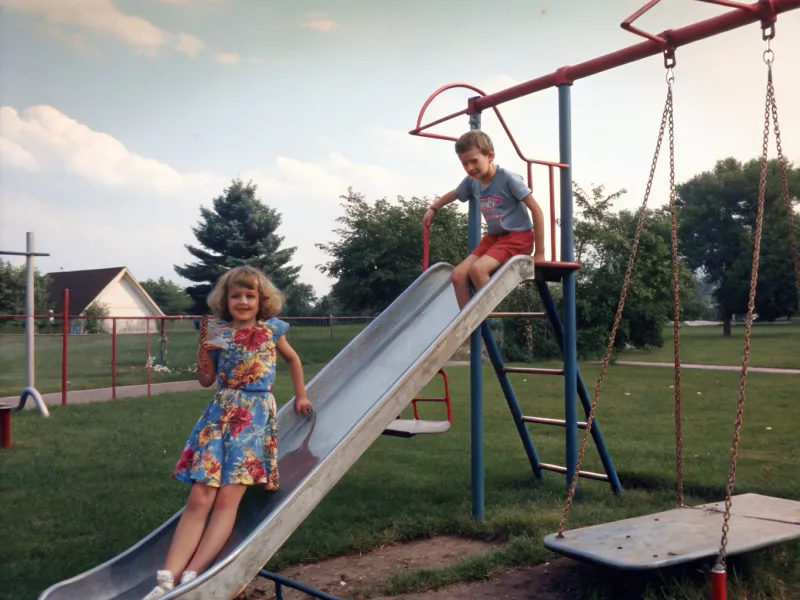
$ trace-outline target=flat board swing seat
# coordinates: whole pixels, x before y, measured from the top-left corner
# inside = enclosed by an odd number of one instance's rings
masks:
[[[560,540],[555,533],[544,538],[545,547],[559,554],[596,565],[623,570],[647,570],[664,568],[715,556],[718,552],[722,520],[725,509],[724,501],[691,507],[677,508],[664,512],[567,531]],[[728,556],[758,550],[800,538],[800,502],[749,493],[733,496],[727,550]]]
[[[413,419],[396,419],[382,432],[389,436],[409,438],[419,434],[439,434],[447,432],[452,424],[448,421],[433,421]]]

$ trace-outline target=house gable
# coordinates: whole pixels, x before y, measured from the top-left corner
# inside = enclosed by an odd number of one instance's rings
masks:
[[[50,280],[48,292],[53,303],[55,313],[63,312],[63,290],[69,288],[69,312],[73,315],[80,315],[95,301],[104,302],[108,304],[113,316],[164,316],[163,312],[125,267],[49,273]],[[133,312],[125,313],[126,308]]]
[[[55,313],[63,313],[63,293],[65,289],[69,289],[69,314],[81,314],[124,269],[124,267],[114,267],[110,268],[75,271],[58,271],[47,274],[50,280],[48,287],[48,293],[53,304]]]

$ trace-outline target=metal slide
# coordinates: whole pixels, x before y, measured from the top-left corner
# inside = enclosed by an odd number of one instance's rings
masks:
[[[243,590],[331,489],[501,301],[523,281],[534,279],[533,258],[519,255],[505,264],[459,313],[450,277],[453,267],[440,262],[427,270],[308,383],[306,391],[316,410],[310,418],[297,415],[290,401],[278,411],[280,488],[276,493],[250,488],[242,500],[235,529],[215,564],[193,581],[172,590],[162,600],[229,600]],[[98,567],[48,588],[38,600],[141,600],[155,584],[155,571],[162,567],[180,512],[131,548]],[[121,519],[136,517],[120,514]]]

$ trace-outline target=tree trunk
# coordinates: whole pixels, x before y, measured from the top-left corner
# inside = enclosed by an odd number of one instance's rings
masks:
[[[723,337],[730,337],[732,333],[731,328],[731,315],[726,315],[723,319]]]

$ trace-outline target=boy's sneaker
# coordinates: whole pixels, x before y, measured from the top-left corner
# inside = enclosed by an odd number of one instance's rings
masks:
[[[174,588],[174,581],[172,573],[170,571],[160,570],[157,573],[157,580],[158,584],[148,595],[143,598],[143,600],[155,600],[166,594]]]

